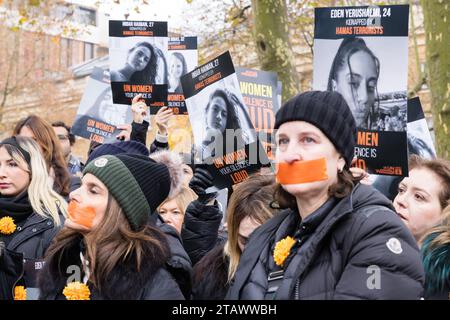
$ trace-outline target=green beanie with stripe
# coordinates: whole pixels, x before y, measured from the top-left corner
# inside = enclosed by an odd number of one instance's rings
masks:
[[[169,195],[171,188],[171,176],[169,171],[169,167],[162,163],[159,163],[146,156],[125,154],[120,154],[116,155],[108,155],[102,156],[90,162],[83,171],[83,174],[91,173],[105,184],[111,194],[119,204],[127,218],[133,230],[138,230],[147,224],[148,218]]]

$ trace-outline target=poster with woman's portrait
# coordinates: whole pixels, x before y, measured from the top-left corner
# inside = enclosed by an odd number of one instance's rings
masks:
[[[408,156],[417,155],[425,159],[432,159],[436,158],[436,153],[434,144],[420,101],[419,97],[408,99],[408,121],[407,126],[408,148]],[[398,186],[402,178],[398,177],[377,175],[371,175],[371,179],[373,182],[373,186],[383,193],[388,198],[393,201],[397,194]]]
[[[168,107],[173,108],[174,114],[182,114],[187,115],[187,110],[181,84],[181,77],[198,66],[197,37],[175,37],[169,38],[168,73]]]
[[[358,137],[355,155],[358,159],[358,166],[371,173],[399,176],[408,175],[407,156],[407,90],[408,68],[408,25],[409,5],[394,5],[388,6],[315,8],[314,62],[313,85],[314,90],[326,90],[339,92],[343,96],[351,110],[358,128]]]
[[[113,94],[113,103],[126,104],[130,105],[132,98],[141,93],[147,104],[151,107],[161,107],[167,104],[168,68],[168,39],[167,22],[151,21],[123,21],[109,20],[109,50],[111,86]]]
[[[249,114],[254,127],[262,144],[265,149],[269,159],[274,160],[275,143],[271,140],[275,122],[275,115],[280,107],[278,96],[278,77],[276,73],[265,71],[238,67],[236,70],[241,92],[243,96],[244,102],[248,109]]]
[[[259,169],[262,164],[269,164],[267,156],[259,142],[241,93],[239,84],[229,52],[227,52],[181,77],[181,81],[189,116],[193,131],[195,147],[198,155],[204,163],[208,164],[211,173],[215,179],[214,184],[219,189],[225,188],[245,180],[253,172]]]
[[[131,122],[132,118],[131,109],[126,105],[121,105],[113,104],[112,99],[112,93],[110,85],[110,71],[95,67],[86,85],[86,89],[80,102],[76,117],[71,129],[72,133],[78,136],[101,143],[106,143],[115,142],[117,134],[121,131],[115,127]]]

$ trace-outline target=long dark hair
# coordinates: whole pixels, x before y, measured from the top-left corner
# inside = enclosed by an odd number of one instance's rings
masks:
[[[351,74],[353,73],[350,63],[350,59],[352,55],[360,51],[367,53],[375,62],[376,68],[377,79],[379,78],[380,66],[379,60],[367,46],[365,42],[362,38],[345,38],[341,43],[335,56],[331,67],[328,79],[327,90],[329,91],[333,91],[333,80],[337,82],[337,74],[344,66],[348,66]],[[379,102],[377,86],[375,86],[375,104],[369,107],[373,114],[377,114],[379,109]],[[355,94],[353,86],[351,86],[353,100],[356,102]],[[374,119],[370,119],[371,124]],[[367,119],[364,120],[367,122]]]
[[[213,98],[218,97],[222,98],[225,102],[227,110],[227,114],[226,125],[225,129],[232,129],[234,130],[241,129],[241,126],[237,111],[234,105],[230,100],[227,94],[224,90],[220,89],[216,89],[211,95],[209,99],[209,101],[206,107],[206,113],[208,112],[211,102]]]
[[[133,299],[126,295],[134,291],[139,294],[138,288],[129,288],[130,284],[125,283],[120,288],[110,279],[117,279],[116,270],[127,268],[126,272],[134,273],[141,278],[143,287],[149,279],[144,276],[151,276],[169,260],[170,251],[167,241],[163,233],[154,227],[147,225],[136,231],[132,229],[117,201],[109,194],[107,207],[103,218],[97,226],[84,236],[86,255],[89,262],[89,267],[91,274],[89,280],[94,287],[100,291],[102,297],[113,299]],[[41,277],[38,285],[44,290],[48,286],[45,282],[54,283],[60,282],[60,277],[64,278],[67,266],[62,263],[68,259],[78,259],[71,252],[77,247],[83,236],[79,231],[64,227],[57,235],[46,252],[45,275],[52,279]],[[50,293],[44,292],[44,296]]]
[[[151,57],[144,70],[134,72],[130,79],[130,82],[135,83],[155,83],[156,76],[157,72],[157,62],[158,58],[156,54],[155,48],[148,42],[138,42],[129,50],[128,55],[134,50],[139,47],[145,47],[149,49],[151,53]]]
[[[155,51],[157,58],[157,73],[158,71],[158,58],[163,64],[163,69],[164,73],[162,77],[162,83],[157,83],[160,84],[168,84],[168,73],[169,75],[168,69],[168,65],[166,59],[162,50],[156,47],[155,46]],[[155,76],[155,82],[156,80],[156,74]]]

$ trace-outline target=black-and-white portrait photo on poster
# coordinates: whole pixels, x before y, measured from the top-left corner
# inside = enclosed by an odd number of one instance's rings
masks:
[[[337,91],[343,96],[351,110],[358,128],[358,138],[355,155],[358,159],[358,166],[370,173],[389,175],[404,176],[408,174],[407,157],[407,93],[408,71],[408,27],[409,5],[393,5],[391,6],[375,6],[315,8],[315,16],[313,78],[313,89],[321,90]]]
[[[203,162],[209,165],[208,169],[214,178],[214,186],[219,189],[225,188],[245,180],[253,172],[259,169],[263,160],[268,165],[269,160],[258,140],[241,93],[239,84],[229,51],[195,69],[181,78],[182,85],[189,117],[193,130],[194,141],[197,153]],[[259,157],[258,151],[264,153],[263,157]]]
[[[421,158],[430,159],[436,158],[436,154],[435,147],[433,141],[421,104],[419,97],[416,97],[408,100],[408,122],[407,126],[408,144],[408,150],[410,155],[413,154],[419,155]]]
[[[314,74],[313,87],[318,90],[338,91],[345,98],[355,118],[358,128],[370,130],[385,131],[405,131],[407,119],[407,97],[406,90],[408,70],[407,60],[408,50],[408,37],[356,37],[334,40],[315,39],[314,44]]]
[[[169,39],[169,48],[168,55],[169,53],[168,64],[169,76],[168,81],[169,85],[168,88],[168,92],[171,93],[183,94],[180,77],[191,71],[198,66],[197,37],[173,37]]]
[[[408,156],[417,155],[425,159],[434,159],[436,155],[435,147],[432,138],[419,98],[416,97],[408,100],[407,108],[408,110],[407,136],[408,142]],[[375,175],[371,175],[370,179],[373,181],[373,186],[376,188],[392,201],[397,194],[398,186],[403,177],[398,177]]]
[[[174,114],[187,114],[187,110],[183,93],[181,82],[181,77],[198,66],[197,37],[191,36],[189,37],[175,37],[169,38],[169,46],[168,69],[169,73],[168,80],[168,107],[173,109]]]
[[[148,104],[162,104],[165,95],[167,95],[168,74],[168,49],[167,22],[139,21],[117,21],[111,20],[109,23],[109,61],[111,73],[111,82],[113,93],[113,99],[114,103],[128,103],[136,95],[141,93]]]
[[[91,140],[96,138],[97,142],[105,142],[110,140],[114,141],[114,133],[118,133],[117,126],[126,124],[132,122],[132,115],[130,106],[113,104],[112,99],[112,94],[110,84],[110,71],[99,68],[94,68],[92,73],[87,83],[86,88],[77,111],[77,115],[71,129],[74,134]]]
[[[143,40],[141,37],[130,37],[126,38],[111,38],[109,51],[110,57],[111,81],[118,82],[146,83],[153,84],[168,84],[167,50],[166,52],[163,47],[167,44],[166,38],[152,38]]]
[[[240,89],[254,128],[258,134],[259,139],[265,149],[269,159],[274,160],[275,143],[272,140],[272,135],[275,122],[275,115],[279,109],[278,88],[278,79],[277,74],[273,72],[237,67],[236,72],[240,85]]]
[[[214,155],[212,145],[217,134],[222,134],[224,143],[227,128],[235,131],[240,130],[241,134],[237,139],[241,138],[244,145],[253,143],[256,139],[250,119],[239,90],[239,84],[235,75],[221,80],[209,86],[196,96],[191,98],[192,104],[196,105],[195,112],[189,111],[190,120],[192,125],[195,144],[200,147],[204,158]]]

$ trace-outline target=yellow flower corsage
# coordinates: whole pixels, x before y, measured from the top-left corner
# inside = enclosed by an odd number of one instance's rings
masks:
[[[63,293],[65,296],[67,300],[90,300],[90,291],[87,285],[84,284],[79,282],[72,282],[68,284],[67,284],[63,291]]]
[[[14,233],[15,229],[16,231],[16,226],[13,219],[11,217],[7,216],[0,219],[0,233],[8,235]]]
[[[295,243],[296,242],[292,237],[288,236],[287,237],[281,240],[276,243],[273,256],[274,258],[275,263],[279,266],[283,266],[284,262],[289,255],[292,247]]]
[[[26,300],[26,288],[25,290],[24,286],[16,286],[14,289],[14,300]]]

